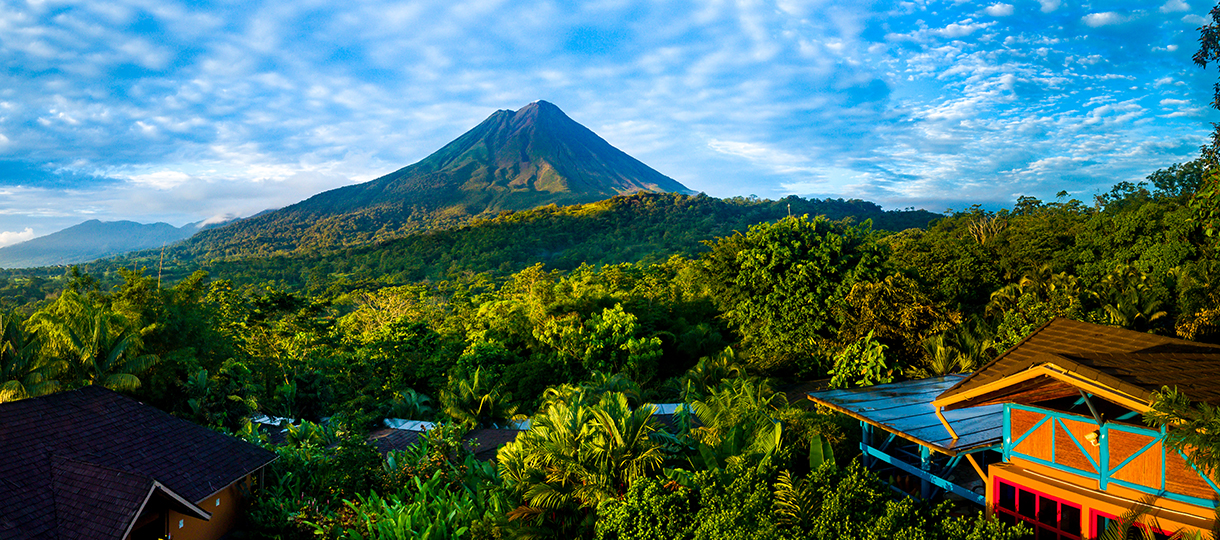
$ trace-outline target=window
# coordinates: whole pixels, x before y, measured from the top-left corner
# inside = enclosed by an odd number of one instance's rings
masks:
[[[1030,538],[1037,540],[1081,540],[1081,506],[1013,484],[997,479],[996,495],[997,501],[995,512],[998,518],[1006,524],[1025,523],[1033,529],[1034,533]]]
[[[1109,526],[1111,522],[1118,521],[1116,516],[1094,511],[1093,516],[1094,536],[1100,536]],[[1146,538],[1145,534],[1150,528],[1149,526],[1141,523],[1136,523],[1127,531],[1126,538],[1137,540],[1143,540]],[[1156,540],[1167,540],[1172,536],[1159,529],[1151,528],[1152,537]]]

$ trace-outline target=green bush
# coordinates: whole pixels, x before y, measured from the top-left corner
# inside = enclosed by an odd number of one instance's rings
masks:
[[[856,461],[844,469],[828,463],[805,478],[764,465],[757,467],[730,466],[727,470],[704,471],[688,476],[695,489],[678,482],[655,478],[636,481],[623,499],[608,501],[599,506],[596,533],[598,540],[877,540],[1017,540],[1029,531],[1011,528],[979,514],[973,518],[950,515],[951,504],[932,505],[907,499],[897,500],[880,480]]]

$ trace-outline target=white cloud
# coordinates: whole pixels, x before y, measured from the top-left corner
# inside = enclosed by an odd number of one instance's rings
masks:
[[[175,171],[159,171],[154,173],[141,174],[129,176],[129,179],[139,185],[150,187],[160,190],[170,189],[179,186],[192,180],[191,176],[181,172]]]
[[[1191,103],[1187,100],[1175,99],[1170,99],[1162,99],[1159,103],[1163,106],[1174,106],[1187,105]]]
[[[1087,25],[1091,27],[1099,27],[1118,24],[1126,22],[1127,18],[1115,12],[1101,12],[1099,13],[1091,13],[1082,17],[1082,21]]]
[[[1039,0],[1040,8],[1043,13],[1048,13],[1056,11],[1061,5],[1061,0]]]
[[[33,229],[27,226],[23,231],[0,231],[0,247],[7,246],[27,241],[36,237]]]
[[[789,174],[801,172],[811,172],[808,158],[779,150],[766,145],[754,143],[734,141],[725,141],[713,139],[708,142],[708,147],[719,153],[743,158],[780,174]]]
[[[991,25],[991,23],[976,23],[968,19],[960,23],[952,23],[943,28],[932,31],[938,35],[951,38],[957,38],[967,36],[980,29],[983,29]]]
[[[1159,8],[1159,11],[1163,13],[1186,11],[1190,10],[1190,6],[1183,0],[1169,0]]]
[[[991,5],[985,9],[985,13],[994,17],[1004,17],[1012,15],[1014,12],[1014,6],[1011,4],[1001,3],[997,3]]]

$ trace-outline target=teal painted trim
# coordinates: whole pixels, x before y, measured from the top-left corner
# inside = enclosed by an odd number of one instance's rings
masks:
[[[945,467],[945,471],[951,471],[955,469],[960,462],[964,455],[960,454],[959,455],[953,456],[948,462]]]
[[[952,482],[897,459],[879,450],[862,444],[862,451],[874,458],[887,463],[942,489],[949,491],[985,507],[986,503],[985,497],[961,487]]]
[[[1160,430],[1161,435],[1160,440],[1162,441],[1161,448],[1161,483],[1160,487],[1161,491],[1165,491],[1167,487],[1167,451],[1166,444],[1164,444],[1167,434],[1167,426],[1162,426]]]
[[[1023,454],[1016,452],[1012,452],[1012,455],[1017,457],[1043,465],[1059,471],[1066,472],[1089,478],[1095,478],[1099,475],[1094,471],[1079,469],[1050,461],[1040,458]]]
[[[1109,467],[1110,462],[1109,449],[1109,433],[1110,429],[1108,423],[1104,423],[1099,427],[1098,434],[1099,460],[1098,475],[1099,489],[1103,491],[1107,489],[1108,485],[1111,480],[1110,476],[1112,472]]]
[[[1130,456],[1113,468],[1107,471],[1111,474],[1120,470],[1131,462],[1136,458],[1142,455],[1161,441],[1160,438],[1154,439],[1142,448]]]
[[[873,444],[872,443],[873,426],[867,422],[861,421],[861,433],[862,439],[860,444],[862,449],[867,445]],[[865,453],[863,461],[863,465],[867,468],[871,468],[872,465],[871,461]]]
[[[1139,415],[1140,413],[1134,411],[1130,412],[1122,415],[1115,419],[1116,420],[1120,421],[1129,419]]]
[[[1151,429],[1132,426],[1128,426],[1119,424],[1107,424],[1107,428],[1122,432],[1136,434],[1145,436],[1156,437],[1163,434],[1163,431]]]
[[[1061,427],[1076,446],[1083,453],[1086,458],[1094,468],[1094,472],[1100,474],[1101,472],[1098,461],[1095,461],[1091,455],[1070,430],[1068,430],[1062,419],[1056,418],[1055,420],[1058,426]]]
[[[920,468],[927,476],[921,476],[921,498],[926,500],[932,497],[933,485],[928,478],[932,476],[931,471],[932,463],[930,449],[922,444],[919,448]]]
[[[1015,441],[1011,445],[1012,447],[1016,447],[1034,432],[1052,418],[1050,415],[1046,415],[1026,432],[1023,434]],[[1052,456],[1053,454],[1053,446],[1054,442],[1052,437]]]
[[[1002,459],[1005,463],[1010,461],[1012,444],[1011,443],[1011,403],[1005,403],[1003,406],[1003,413],[1002,418],[1003,422],[1001,450],[1002,455]]]
[[[890,433],[883,444],[880,447],[881,450],[886,450],[895,439],[897,434]]]
[[[1175,452],[1185,460],[1191,467],[1215,492],[1220,493],[1220,487],[1217,486],[1208,475],[1202,473],[1195,465],[1195,464],[1179,451],[1175,450]]]
[[[1050,432],[1051,461],[1054,461],[1057,456],[1056,452],[1057,448],[1056,441],[1057,437],[1055,432],[1056,422],[1057,418],[1051,415],[1046,415],[1043,421],[1050,420]],[[1040,426],[1035,425],[1034,429],[1036,429]]]

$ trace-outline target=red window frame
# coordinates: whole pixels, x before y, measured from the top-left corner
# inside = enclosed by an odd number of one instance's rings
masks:
[[[1081,505],[999,478],[994,481],[993,510],[1001,520],[1008,515],[1013,522],[1024,522],[1035,530],[1032,538],[1040,540],[1052,539],[1061,540],[1082,540],[1081,531],[1085,528],[1081,520],[1083,514]],[[1064,525],[1070,523],[1070,515],[1068,522],[1064,521],[1064,506],[1075,510],[1075,534],[1064,529]],[[1013,509],[1002,507],[1001,494],[1004,487],[1013,488]],[[1054,526],[1046,521],[1044,501],[1051,501],[1055,503]],[[1033,508],[1025,507],[1032,501]],[[1023,492],[1029,497],[1022,497]]]
[[[1090,532],[1093,538],[1096,538],[1104,532],[1104,529],[1100,530],[1097,525],[1098,518],[1104,518],[1111,521],[1117,521],[1118,517],[1109,513],[1096,510],[1091,510],[1089,524]],[[1144,531],[1152,530],[1150,531],[1159,538],[1163,537],[1166,539],[1172,537],[1172,534],[1161,529],[1142,523],[1137,522],[1132,525]]]

